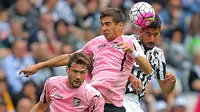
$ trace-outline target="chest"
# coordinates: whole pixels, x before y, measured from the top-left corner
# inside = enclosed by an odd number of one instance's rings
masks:
[[[61,110],[65,110],[66,111],[68,110],[76,112],[82,111],[82,112],[86,110],[87,109],[89,104],[88,105],[89,101],[86,96],[83,95],[85,94],[80,94],[80,92],[78,92],[78,93],[74,91],[68,92],[62,92],[58,89],[54,89],[56,90],[51,91],[50,97],[51,101],[51,105]]]

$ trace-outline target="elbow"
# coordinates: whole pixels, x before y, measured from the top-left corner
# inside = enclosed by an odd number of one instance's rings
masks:
[[[152,68],[149,68],[146,72],[147,74],[151,74],[153,72]]]
[[[144,71],[146,74],[152,74],[153,70],[150,64],[149,65]]]

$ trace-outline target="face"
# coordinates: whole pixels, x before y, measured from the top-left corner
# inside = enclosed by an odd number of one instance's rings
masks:
[[[101,29],[103,34],[108,41],[111,41],[115,39],[122,34],[122,30],[123,24],[122,22],[118,23],[119,24],[114,23],[113,18],[108,16],[109,17],[105,17],[101,18]]]
[[[19,41],[15,43],[13,47],[13,52],[15,56],[21,59],[24,57],[27,52],[27,43],[24,41]]]
[[[142,43],[145,48],[145,49],[150,50],[154,47],[156,43],[158,38],[159,38],[160,34],[160,28],[146,28],[140,31],[140,33],[141,37],[140,35],[140,39]]]
[[[33,83],[28,83],[24,88],[24,94],[28,96],[31,95],[35,95],[36,93],[36,88]]]
[[[87,73],[88,72],[87,67],[86,65],[80,64],[72,63],[70,68],[69,69],[67,68],[68,75],[69,81],[69,86],[72,88],[79,88],[84,81],[85,79],[85,77]]]
[[[19,22],[15,21],[11,24],[11,27],[12,35],[16,37],[20,37],[21,34],[23,29],[22,26],[23,25]]]
[[[182,39],[182,33],[178,31],[174,32],[174,34],[172,36],[172,41],[177,43],[181,43]]]
[[[40,26],[43,30],[47,30],[51,28],[52,29],[54,24],[53,23],[53,18],[51,14],[43,14],[45,15],[41,15],[40,20]]]
[[[0,95],[2,95],[2,93],[6,91],[6,86],[7,88],[6,83],[5,81],[0,81],[0,88],[1,86],[0,91]]]
[[[16,8],[19,14],[20,13],[21,15],[25,15],[28,11],[30,8],[30,4],[28,0],[17,0],[16,4]]]
[[[62,22],[59,22],[57,27],[56,30],[59,36],[63,37],[67,38],[65,37],[68,31],[68,27],[63,23],[65,22],[60,21]]]
[[[7,108],[6,105],[1,104],[0,107],[0,112],[7,112]]]

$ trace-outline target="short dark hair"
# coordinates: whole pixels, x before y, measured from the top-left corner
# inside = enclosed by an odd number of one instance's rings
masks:
[[[81,64],[88,66],[87,67],[87,69],[89,69],[90,63],[90,59],[85,53],[81,52],[76,52],[78,53],[75,53],[71,55],[69,60],[68,63],[68,67],[70,68],[72,63]]]
[[[124,22],[124,15],[121,10],[120,10],[116,8],[107,8],[101,11],[100,19],[101,19],[105,17],[112,17],[114,22],[116,23],[123,22]]]
[[[154,21],[148,26],[145,28],[161,28],[161,20],[159,16],[157,15],[156,14]]]

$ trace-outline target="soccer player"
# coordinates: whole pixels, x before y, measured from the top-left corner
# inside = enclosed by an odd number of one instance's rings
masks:
[[[44,89],[40,98],[40,101],[32,108],[31,112],[37,112],[42,111],[44,112],[49,105],[49,107],[50,111],[57,112],[86,112],[103,112],[104,110],[104,106],[105,102],[99,91],[98,91],[90,85],[85,82],[85,76],[87,75],[88,69],[90,62],[89,57],[84,54],[85,53],[79,52],[78,53],[74,53],[70,58],[67,65],[66,70],[68,74],[68,77],[64,76],[57,76],[49,78],[45,83],[44,88]]]
[[[156,15],[154,22],[149,26],[140,30],[140,34],[138,38],[138,40],[145,53],[145,54],[149,60],[150,63],[153,69],[153,71],[151,74],[147,74],[142,71],[141,70],[137,64],[134,64],[134,66],[132,70],[132,74],[129,79],[132,83],[129,82],[128,83],[126,87],[127,87],[125,95],[124,103],[125,109],[126,107],[127,112],[143,112],[140,106],[139,100],[144,97],[145,93],[145,90],[146,86],[151,78],[153,74],[155,78],[156,78],[163,92],[170,94],[173,90],[175,86],[176,79],[175,75],[169,72],[166,72],[166,67],[165,58],[162,50],[159,48],[155,46],[156,41],[159,37],[160,36],[161,22],[160,17]],[[133,87],[132,84],[133,83],[134,83]],[[143,82],[142,83],[142,84],[139,83]]]
[[[124,35],[122,33],[124,19],[124,15],[119,9],[113,8],[107,8],[101,12],[100,20],[101,22],[101,27],[103,34],[91,40],[81,49],[76,52],[83,52],[92,58],[93,62],[92,78],[90,82],[90,86],[91,85],[100,91],[103,96],[105,100],[104,112],[125,112],[125,108],[123,106],[123,96],[125,91],[125,87],[133,65],[133,62],[137,62],[138,64],[145,73],[152,73],[152,68],[150,64],[144,55],[144,53],[139,44],[135,38],[130,36]],[[22,71],[26,77],[35,73],[40,69],[45,67],[49,67],[62,66],[68,64],[68,59],[71,54],[65,54],[52,59],[33,65],[21,71],[20,74]]]

